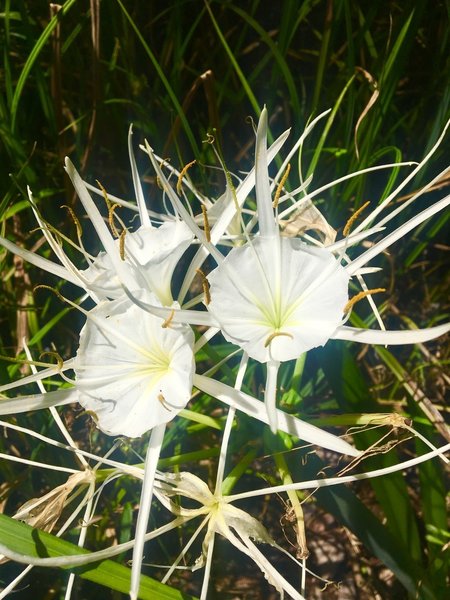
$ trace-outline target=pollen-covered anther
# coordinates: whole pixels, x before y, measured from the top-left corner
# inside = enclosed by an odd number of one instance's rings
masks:
[[[163,407],[170,411],[172,410],[168,405],[163,394],[161,393],[160,392],[157,396],[158,401],[161,403]]]
[[[99,180],[96,180],[96,182],[102,192],[105,203],[109,210],[111,204],[110,200],[109,200],[107,192],[105,188],[100,182]]]
[[[290,172],[291,167],[290,162],[287,166],[285,171],[277,187],[274,198],[273,203],[273,208],[277,208],[281,194],[282,191]]]
[[[62,205],[61,208],[66,208],[68,211],[72,220],[75,225],[77,232],[78,239],[82,237],[82,228],[80,222],[75,213],[71,207],[67,205]]]
[[[343,236],[345,237],[349,235],[352,226],[359,216],[363,211],[370,203],[370,201],[365,202],[360,208],[356,210],[353,214],[348,220],[344,227],[343,232]]]
[[[207,211],[206,207],[202,204],[201,207],[203,217],[204,225],[204,231],[207,242],[211,242],[210,224],[209,223],[207,215]]]
[[[164,328],[169,328],[173,320],[175,314],[175,310],[173,309],[172,309],[170,314],[166,320],[162,323],[161,327]]]
[[[204,272],[200,269],[196,269],[196,272],[199,274],[202,279],[202,286],[205,299],[204,300],[206,306],[210,305],[211,299],[209,285],[209,283]]]
[[[124,261],[125,259],[125,238],[127,231],[128,230],[124,228],[120,234],[119,237],[119,252],[121,260]]]
[[[194,160],[186,164],[181,171],[178,177],[176,188],[177,194],[180,196],[183,179],[188,169],[196,163],[196,162],[195,158]]]
[[[269,335],[264,344],[265,349],[266,348],[270,345],[274,338],[281,336],[290,337],[288,338],[294,339],[294,338],[290,333],[286,332],[273,332],[273,333]]]
[[[83,414],[86,414],[89,415],[94,421],[97,425],[99,420],[96,412],[88,409],[88,410],[83,411],[82,415]]]
[[[115,211],[120,205],[116,203],[111,206],[109,206],[108,215],[108,220],[111,231],[116,238],[119,238],[120,236],[114,222]]]
[[[354,296],[348,301],[343,310],[344,314],[348,313],[356,303],[365,297],[377,293],[385,292],[387,290],[384,288],[376,288],[370,290],[362,291]]]

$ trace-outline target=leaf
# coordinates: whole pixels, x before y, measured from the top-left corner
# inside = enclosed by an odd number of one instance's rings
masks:
[[[78,554],[89,554],[88,551],[52,535],[31,527],[24,523],[18,522],[5,515],[0,514],[0,538],[3,544],[15,552],[34,557],[44,557],[67,556]],[[106,560],[79,567],[66,569],[82,578],[128,595],[130,584],[131,569],[110,560]],[[194,598],[146,576],[142,575],[138,597],[143,600],[188,600]]]

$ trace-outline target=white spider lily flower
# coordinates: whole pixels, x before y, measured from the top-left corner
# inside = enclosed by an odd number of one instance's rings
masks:
[[[129,272],[129,285],[132,292],[142,289],[147,289],[154,293],[163,306],[171,306],[173,302],[171,283],[173,273],[180,259],[193,240],[193,235],[188,227],[184,222],[178,220],[164,223],[159,228],[147,227],[141,227],[136,231],[126,235],[124,245],[124,266]],[[94,291],[99,299],[118,298],[123,295],[124,291],[109,254],[105,252],[100,252],[93,262],[82,274],[85,279],[90,290]],[[116,241],[117,249],[120,242]]]
[[[78,248],[89,266],[81,268],[74,264],[64,250],[59,237],[54,234],[49,226],[41,217],[30,190],[28,192],[30,203],[43,234],[61,265],[22,248],[0,236],[0,245],[38,267],[85,290],[97,303],[107,298],[115,299],[124,294],[124,288],[131,293],[144,288],[153,293],[163,306],[172,306],[171,282],[173,273],[180,259],[193,240],[193,235],[188,226],[182,221],[173,217],[158,227],[154,227],[151,223],[140,183],[131,141],[132,132],[130,127],[129,138],[129,156],[138,212],[141,225],[135,232],[121,231],[111,231],[104,221],[103,217],[92,199],[87,187],[70,160],[66,158],[66,170],[104,249],[95,257],[91,257],[82,246]],[[77,228],[81,237],[81,228],[77,222]]]
[[[412,343],[436,337],[448,331],[449,324],[419,331],[395,332],[360,330],[343,326],[344,310],[348,301],[348,287],[350,276],[361,274],[366,263],[424,220],[449,205],[449,197],[443,199],[410,220],[376,244],[368,251],[356,259],[343,266],[330,249],[310,246],[297,239],[282,237],[274,211],[268,170],[267,147],[267,112],[264,107],[259,122],[256,137],[255,180],[259,234],[242,246],[233,248],[226,257],[217,261],[218,265],[207,277],[210,285],[207,309],[219,324],[225,338],[243,349],[250,357],[267,364],[265,400],[272,431],[277,429],[276,398],[277,374],[280,362],[298,358],[302,353],[324,344],[330,339],[352,339],[359,342],[392,343]],[[423,161],[415,170],[421,168]]]
[[[226,339],[242,348],[251,357],[261,362],[284,361],[298,358],[303,352],[325,344],[342,321],[343,309],[348,300],[348,289],[349,275],[329,250],[307,246],[298,239],[262,235],[244,246],[231,250],[222,263],[208,276],[211,300],[207,308],[217,320]]]
[[[193,350],[194,335],[189,326],[173,324],[163,328],[164,323],[161,319],[142,310],[131,300],[125,297],[117,300],[103,302],[89,312],[87,321],[80,335],[80,344],[74,364],[79,403],[92,414],[99,428],[109,435],[124,435],[135,438],[156,427],[171,421],[190,399],[195,366]],[[148,293],[141,292],[137,297],[158,306],[158,300]]]
[[[256,546],[253,541],[269,544],[285,554],[300,566],[298,562],[272,539],[262,523],[241,509],[237,508],[227,501],[227,497],[219,493],[213,494],[207,485],[199,477],[187,472],[172,474],[157,474],[158,481],[155,485],[154,494],[165,507],[175,515],[189,520],[196,517],[203,517],[203,522],[197,530],[197,535],[205,525],[207,529],[202,546],[202,556],[197,560],[196,569],[204,566],[204,558],[207,554],[209,545],[213,540],[214,534],[218,533],[225,538],[239,550],[251,558],[261,570],[269,583],[275,587],[282,597],[285,592],[295,600],[303,600],[303,596],[279,573],[275,567]],[[197,508],[186,508],[171,499],[175,496],[181,496],[197,502],[201,505]],[[187,547],[173,564],[163,581],[167,581],[173,571],[186,552]]]
[[[344,306],[348,300],[348,288],[349,276],[339,262],[327,249],[312,248],[293,238],[282,238],[273,210],[267,163],[267,110],[263,109],[259,123],[256,138],[255,173],[259,236],[242,247],[232,249],[228,255],[208,277],[210,288],[210,302],[207,307],[219,324],[225,338],[241,347],[251,357],[268,365],[265,399],[272,430],[277,430],[276,405],[276,379],[280,362],[296,358],[308,350],[325,344],[342,322]]]

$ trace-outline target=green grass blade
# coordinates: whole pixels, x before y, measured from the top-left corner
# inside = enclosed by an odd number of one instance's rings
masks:
[[[200,156],[200,151],[194,135],[184,113],[181,105],[178,100],[168,79],[164,73],[155,56],[146,42],[139,29],[129,13],[126,9],[121,0],[117,0],[118,3],[144,49],[151,61],[169,96],[176,110],[181,122],[194,154],[196,157]]]
[[[67,556],[75,554],[88,554],[89,552],[75,545],[42,531],[31,527],[24,523],[17,521],[0,513],[0,540],[12,550],[21,554],[36,557],[46,557]],[[69,570],[80,577],[126,594],[129,590],[131,569],[110,560],[105,560]],[[146,576],[141,576],[141,583],[138,597],[143,600],[188,600],[192,597]]]
[[[206,2],[206,7],[210,16],[211,20],[219,38],[231,62],[253,108],[257,117],[259,117],[261,112],[260,106],[245,76],[236,59],[232,50],[228,44],[216,20],[208,2]]]
[[[19,103],[25,85],[32,68],[53,31],[62,17],[70,10],[77,0],[67,0],[57,14],[49,22],[42,33],[28,56],[24,66],[19,77],[11,104],[11,129],[14,133]]]

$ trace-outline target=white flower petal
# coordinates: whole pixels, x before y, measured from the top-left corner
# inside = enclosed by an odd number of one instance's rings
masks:
[[[0,399],[0,415],[11,415],[31,411],[44,409],[56,406],[61,406],[79,401],[79,395],[78,390],[71,388],[56,391],[33,395],[13,398],[14,399]]]
[[[100,429],[111,435],[124,435],[135,438],[156,426],[170,421],[188,402],[191,394],[193,372],[195,367],[193,353],[194,336],[190,327],[175,325],[163,329],[161,319],[142,310],[127,298],[101,304],[92,311],[95,321],[89,318],[80,335],[80,345],[75,362],[76,386],[80,393],[79,403],[94,414]],[[158,304],[156,299],[147,294],[140,294],[143,299]]]
[[[430,328],[406,330],[397,330],[389,331],[365,329],[355,328],[344,326],[339,327],[331,337],[334,339],[347,340],[361,343],[387,345],[392,345],[413,344],[426,342],[441,336],[450,331],[450,323],[444,323],[444,324]]]
[[[345,270],[328,250],[306,246],[297,240],[289,238],[256,238],[253,242],[232,250],[221,264],[209,276],[211,301],[207,308],[219,323],[226,339],[244,349],[249,356],[261,362],[272,360],[283,361],[294,359],[307,350],[325,344],[342,320],[343,309],[348,299],[348,275]]]
[[[278,429],[302,439],[307,442],[344,454],[358,457],[361,453],[356,449],[339,437],[286,413],[278,408],[276,414]],[[218,381],[206,376],[194,374],[194,385],[202,391],[238,410],[269,425],[269,420],[264,403],[247,394]]]

